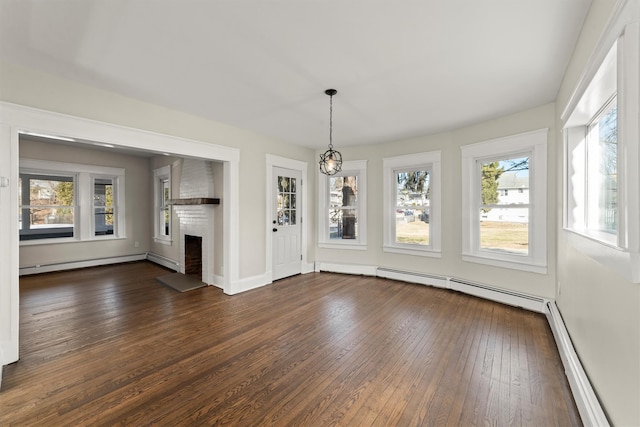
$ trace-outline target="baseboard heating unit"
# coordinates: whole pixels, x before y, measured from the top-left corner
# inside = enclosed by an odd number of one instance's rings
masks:
[[[392,269],[382,267],[378,267],[376,276],[397,280],[454,290],[486,299],[522,308],[541,313],[546,313],[546,303],[549,301],[543,298],[487,285],[458,278]]]
[[[67,270],[90,267],[128,262],[144,260],[147,259],[147,253],[138,254],[121,256],[101,258],[77,261],[43,264],[39,264],[31,266],[24,266],[19,268],[19,276]]]

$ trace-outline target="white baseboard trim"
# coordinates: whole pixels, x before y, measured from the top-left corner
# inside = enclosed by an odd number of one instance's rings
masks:
[[[358,265],[344,264],[333,263],[315,262],[315,271],[318,272],[322,271],[338,273],[358,275],[376,276],[377,266]]]
[[[554,300],[547,303],[546,316],[554,336],[565,370],[574,399],[584,425],[604,427],[610,425],[602,407],[574,348],[571,340],[561,315]]]
[[[306,274],[311,273],[315,271],[315,264],[313,263],[302,263],[301,268],[301,274]]]
[[[180,270],[180,266],[179,262],[161,255],[149,252],[147,255],[147,260],[162,266],[173,270],[177,272]]]
[[[225,293],[229,295],[233,295],[254,289],[267,285],[272,283],[271,276],[271,272],[263,274],[241,279],[231,284],[230,289],[225,289]]]
[[[222,285],[224,282],[224,276],[214,275],[213,277],[214,283],[210,284],[210,286],[214,286],[220,289],[224,289],[224,286]]]
[[[106,265],[144,260],[147,259],[147,253],[138,254],[114,257],[100,258],[88,260],[69,262],[54,263],[42,265],[28,266],[19,268],[19,275],[21,276],[58,271]]]

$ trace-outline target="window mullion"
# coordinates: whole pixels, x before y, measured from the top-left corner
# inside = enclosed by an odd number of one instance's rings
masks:
[[[94,193],[92,180],[90,174],[86,172],[79,172],[77,176],[77,181],[76,190],[77,200],[76,204],[77,208],[77,213],[75,227],[80,240],[88,240],[92,239],[93,233],[93,222],[92,218],[93,212],[93,199]]]

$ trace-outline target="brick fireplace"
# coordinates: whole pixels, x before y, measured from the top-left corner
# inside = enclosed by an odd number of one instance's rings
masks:
[[[180,245],[180,272],[189,275],[199,276],[202,282],[210,285],[214,284],[214,224],[215,206],[219,203],[219,199],[214,198],[214,190],[213,173],[211,162],[199,159],[192,159],[183,159],[179,194],[179,198],[171,200],[174,211],[178,216],[180,221],[179,241]]]
[[[185,235],[185,240],[184,244],[185,248],[185,254],[184,259],[185,269],[184,274],[189,275],[193,275],[199,278],[202,278],[202,237],[199,236]]]

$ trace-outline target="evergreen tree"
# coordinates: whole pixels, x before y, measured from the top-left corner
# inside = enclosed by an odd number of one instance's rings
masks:
[[[503,167],[499,166],[499,162],[491,162],[482,165],[481,173],[482,175],[482,205],[495,204],[498,202],[498,180],[504,171]],[[491,209],[482,209],[486,213]]]

